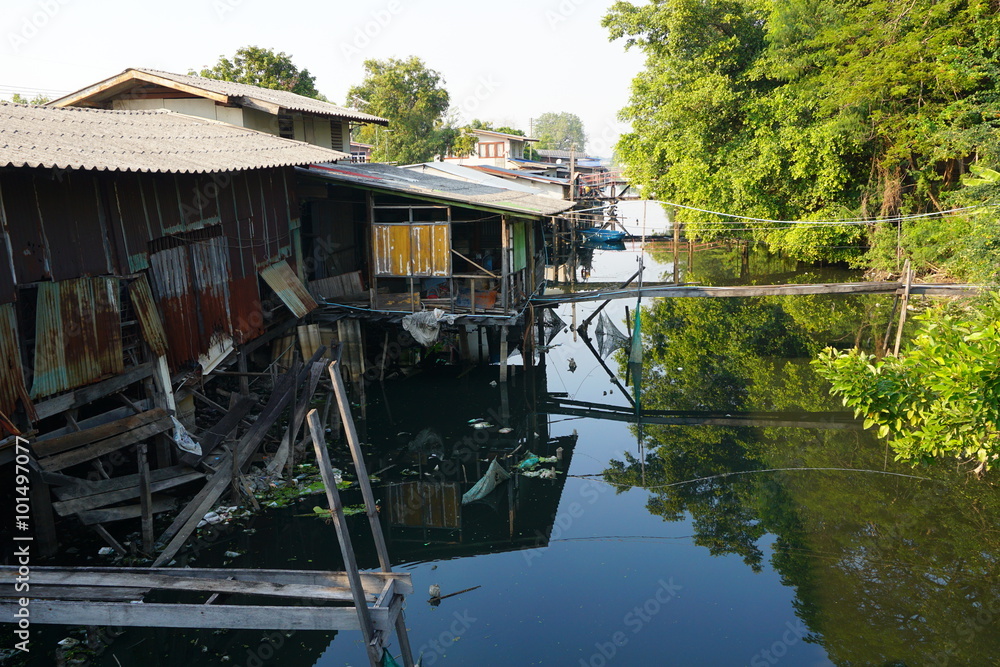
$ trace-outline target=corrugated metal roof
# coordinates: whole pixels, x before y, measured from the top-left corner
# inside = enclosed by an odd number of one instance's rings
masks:
[[[350,158],[349,154],[215,121],[164,111],[111,111],[95,109],[50,107],[0,103],[0,166],[121,171],[194,173],[233,171],[308,164]]]
[[[532,181],[550,183],[560,185],[569,185],[569,179],[546,176],[519,170],[508,169],[489,165],[470,165],[469,168],[475,170],[488,173],[495,173],[514,178]]]
[[[168,350],[167,337],[148,282],[145,274],[140,274],[138,278],[129,284],[129,294],[133,308],[138,318],[143,337],[155,355],[160,356],[166,355]]]
[[[259,274],[297,318],[301,318],[319,306],[285,260],[281,260],[261,270]]]
[[[527,142],[538,142],[540,139],[525,136],[483,129],[470,128],[468,131],[473,134],[482,134]]]
[[[171,87],[175,84],[227,97],[229,103],[260,109],[270,113],[277,113],[278,109],[283,110],[303,112],[341,118],[359,122],[389,125],[386,119],[287,91],[264,88],[247,84],[218,80],[192,75],[186,75],[145,68],[130,68],[120,74],[50,102],[51,106],[65,106],[91,101],[102,101],[128,89],[123,85],[130,81],[150,83]]]
[[[507,180],[470,167],[447,162],[439,161],[400,166],[408,170],[454,178],[489,186],[540,195],[542,191],[532,187]]]
[[[328,164],[315,164],[299,171],[316,177],[355,185],[370,189],[396,193],[450,203],[471,205],[476,207],[531,216],[543,216],[554,215],[571,208],[574,203],[545,196],[531,194],[412,171],[391,165],[371,163],[346,165]]]
[[[119,282],[118,278],[81,278],[67,281],[41,283],[38,288],[36,315],[36,333],[34,374],[31,397],[38,398],[73,389],[124,371],[119,298],[118,294]]]
[[[25,405],[30,404],[25,386],[17,330],[17,326],[14,303],[0,305],[0,412],[10,415],[14,413],[19,397]]]

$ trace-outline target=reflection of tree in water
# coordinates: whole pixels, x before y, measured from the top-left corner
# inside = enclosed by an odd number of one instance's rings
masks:
[[[645,425],[642,435],[646,450],[645,471],[634,456],[610,463],[603,477],[621,491],[645,484],[651,494],[646,509],[670,522],[692,516],[696,542],[714,555],[737,554],[755,571],[761,571],[765,556],[759,542],[767,533],[775,536],[769,561],[785,585],[796,588],[795,611],[837,665],[1000,664],[1000,523],[1000,495],[994,481],[968,480],[944,465],[916,470],[887,460],[885,449],[866,432],[780,428],[742,428]],[[867,312],[880,313],[872,298],[835,303],[823,297],[793,300],[665,299],[644,310],[644,351],[650,367],[644,372],[644,405],[655,409],[817,411],[842,410],[807,364],[813,352],[829,342],[852,346],[857,339],[870,344],[879,324],[867,325]],[[789,471],[722,476],[746,471],[787,468],[838,468],[895,472],[927,479],[858,472]]]

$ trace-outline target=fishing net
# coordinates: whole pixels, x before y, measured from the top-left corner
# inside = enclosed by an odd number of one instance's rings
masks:
[[[599,317],[597,326],[595,331],[598,348],[601,357],[605,359],[614,351],[629,346],[630,339],[619,330],[608,316],[602,311]]]
[[[566,323],[559,317],[554,308],[544,308],[542,311],[542,321],[544,329],[545,344],[549,345],[557,334],[566,327]]]

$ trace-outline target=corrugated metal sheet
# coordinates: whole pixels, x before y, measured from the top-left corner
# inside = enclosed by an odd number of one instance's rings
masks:
[[[450,225],[446,223],[437,224],[373,224],[375,268],[376,275],[385,276],[446,276],[451,275]]]
[[[301,318],[316,308],[317,304],[313,298],[286,261],[282,260],[262,270],[259,274],[297,318]]]
[[[154,252],[150,258],[153,291],[167,325],[168,360],[174,370],[196,360],[221,341],[232,337],[233,326],[230,308],[230,272],[228,238],[216,235],[223,230],[217,225],[173,242],[180,244]]]
[[[150,254],[152,289],[165,322],[170,326],[167,332],[168,348],[168,362],[171,368],[176,370],[198,358],[202,351],[200,343],[197,303],[190,271],[188,253],[185,245]]]
[[[211,344],[221,334],[231,339],[232,325],[229,287],[230,277],[229,251],[226,237],[218,236],[213,238],[191,244],[189,250],[191,257],[191,268],[198,297],[198,305],[203,343]]]
[[[81,278],[58,282],[47,282],[39,284],[36,311],[36,333],[34,375],[31,395],[33,399],[76,388],[124,371],[119,298],[118,294],[119,282],[118,278]]]
[[[22,400],[25,404],[29,403],[27,391],[24,381],[22,364],[18,338],[16,317],[14,303],[0,305],[0,412],[10,415],[15,412],[18,399]]]
[[[308,164],[350,158],[349,154],[215,121],[164,111],[114,111],[0,103],[0,166],[147,172],[205,173]]]
[[[350,184],[372,190],[397,193],[439,202],[470,205],[482,209],[513,212],[534,217],[555,215],[573,207],[575,203],[551,197],[485,185],[379,163],[345,165],[331,164],[314,164],[306,169],[299,169],[300,173],[322,179]]]
[[[133,308],[136,313],[144,339],[156,356],[163,356],[167,354],[168,348],[167,337],[148,282],[145,275],[141,274],[138,278],[129,284],[129,295]]]

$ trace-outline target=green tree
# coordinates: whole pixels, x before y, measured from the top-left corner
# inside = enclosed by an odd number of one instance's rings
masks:
[[[923,0],[902,4],[889,0],[853,3],[830,0],[656,0],[643,6],[617,1],[603,21],[612,36],[647,54],[646,68],[633,80],[631,100],[620,114],[633,125],[617,146],[629,177],[649,196],[691,206],[773,220],[816,221],[885,217],[945,210],[963,172],[974,159],[996,162],[1000,80],[1000,9],[994,3]],[[861,256],[874,234],[899,235],[895,224],[807,226],[746,221],[743,234],[805,260],[875,261]],[[733,220],[693,211],[684,219],[691,231],[707,237],[732,234]]]
[[[537,148],[546,149],[574,150],[581,152],[585,151],[586,137],[581,119],[575,114],[567,112],[545,112],[534,121],[534,133],[539,140]]]
[[[11,99],[13,103],[21,104],[42,105],[51,101],[49,97],[38,93],[34,98],[29,99],[18,93],[14,93]]]
[[[373,159],[377,161],[393,161],[406,164],[430,160],[436,155],[446,153],[451,145],[461,136],[461,130],[445,125],[445,116],[449,107],[449,96],[440,73],[427,67],[421,59],[412,55],[409,59],[366,60],[364,64],[366,74],[363,83],[349,88],[348,97],[349,103],[359,101],[364,111],[387,119],[390,124],[388,129],[366,125],[357,129],[356,140],[373,145]]]
[[[990,293],[981,307],[959,314],[949,313],[945,306],[937,307],[919,316],[920,330],[902,356],[879,360],[855,348],[844,352],[829,348],[823,351],[816,360],[817,372],[831,382],[834,393],[843,396],[844,403],[865,419],[865,427],[877,427],[879,437],[886,438],[899,460],[916,463],[933,458],[954,457],[977,464],[977,473],[988,468],[1000,455],[1000,293]]]
[[[276,53],[271,49],[254,46],[246,46],[238,49],[232,59],[221,56],[215,66],[203,68],[200,72],[191,71],[190,74],[196,74],[203,77],[240,83],[273,89],[289,91],[303,96],[326,100],[315,88],[315,77],[311,75],[307,69],[300,69],[292,62],[291,57],[283,52]]]

